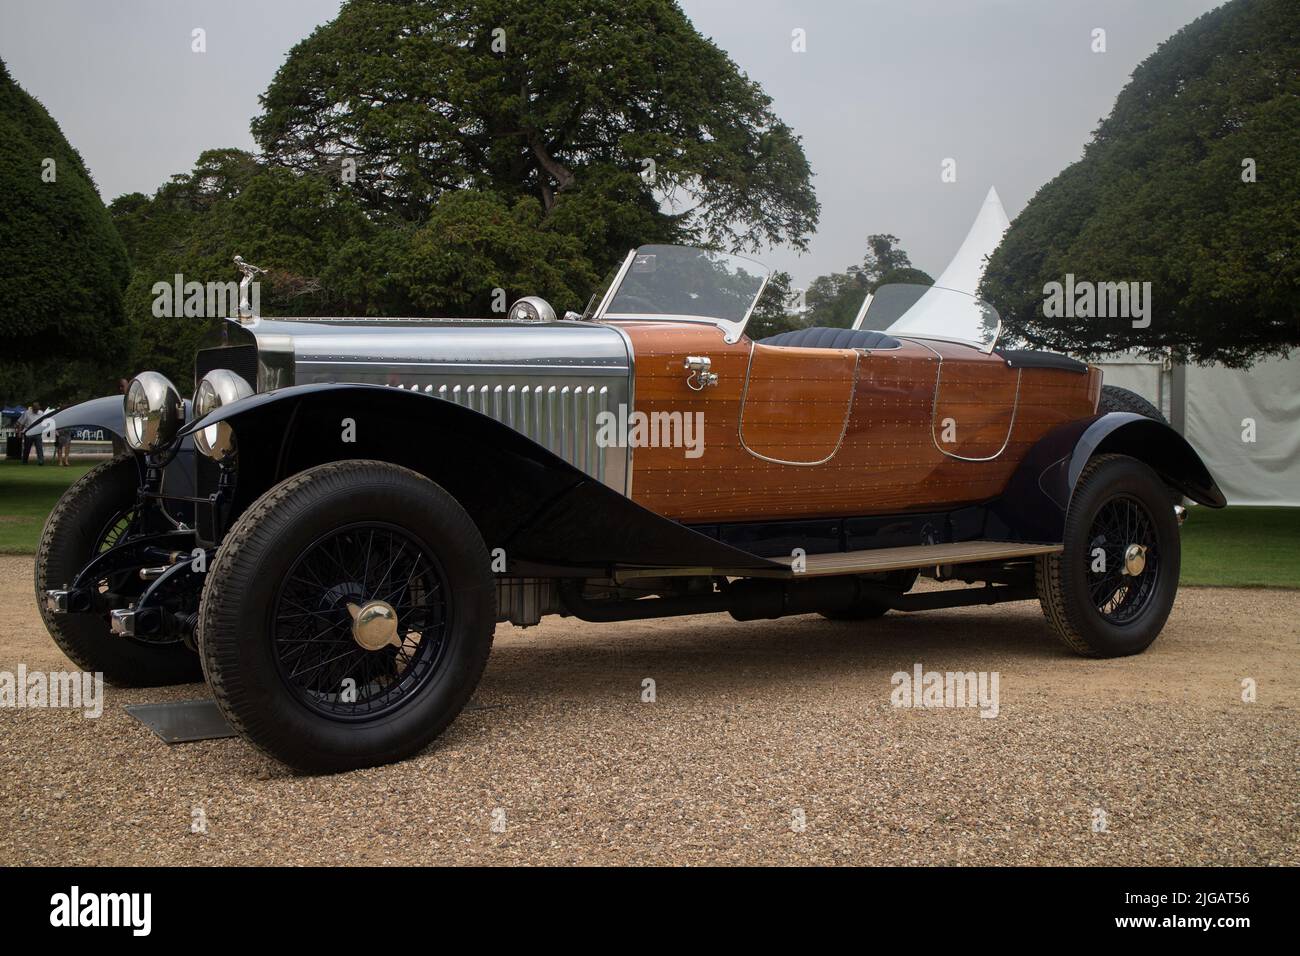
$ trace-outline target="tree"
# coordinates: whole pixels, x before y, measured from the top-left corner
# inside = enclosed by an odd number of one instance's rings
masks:
[[[4,249],[4,291],[0,299],[0,337],[5,342],[0,358],[0,396],[15,401],[39,400],[50,405],[104,391],[118,374],[126,353],[122,293],[128,277],[127,254],[82,160],[42,105],[18,86],[0,60],[0,195],[4,196],[4,215],[0,217],[0,249]]]
[[[873,234],[866,237],[867,248],[861,265],[851,265],[843,272],[819,276],[810,283],[804,295],[810,324],[816,326],[845,328],[851,326],[866,296],[884,284],[897,283],[932,285],[934,280],[924,272],[912,267],[908,254],[898,246],[899,238],[889,234]]]
[[[369,208],[420,223],[442,195],[464,188],[497,192],[509,207],[525,197],[539,202],[545,223],[554,218],[585,241],[588,258],[601,263],[618,258],[626,248],[646,241],[691,240],[737,251],[786,242],[803,249],[820,213],[799,139],[770,109],[770,99],[669,0],[554,0],[540,5],[509,0],[350,0],[334,20],[294,47],[261,100],[264,112],[253,121],[253,133],[268,159],[303,173],[355,174],[354,193]],[[575,230],[590,209],[609,211],[618,208],[586,236]],[[660,211],[661,199],[671,200],[678,213]]]
[[[1181,29],[1138,67],[1084,151],[1084,156],[1043,187],[1014,222],[986,270],[980,294],[1001,309],[1007,336],[1089,357],[1130,348],[1151,354],[1167,349],[1178,360],[1242,366],[1300,344],[1300,84],[1300,5],[1291,0],[1233,0]],[[1151,282],[1149,326],[1135,328],[1129,317],[1089,318],[1072,309],[1043,308],[1053,282],[1064,284],[1068,274],[1077,282]]]
[[[355,276],[361,270],[378,268],[365,248],[380,232],[349,193],[321,177],[301,176],[285,169],[263,167],[251,155],[237,150],[219,150],[202,153],[192,173],[174,176],[151,198],[136,194],[120,197],[111,204],[115,219],[130,248],[133,268],[125,299],[132,326],[132,367],[160,370],[184,390],[192,378],[194,352],[206,326],[203,317],[176,315],[174,302],[155,313],[156,283],[171,285],[178,273],[184,282],[232,282],[239,278],[232,261],[235,253],[271,270],[260,278],[260,309],[269,316],[383,312],[392,304]],[[227,314],[233,314],[234,302],[227,302]]]
[[[911,268],[910,256],[898,246],[899,238],[890,234],[873,234],[867,237],[867,250],[864,256],[862,271],[867,282],[880,282],[883,276],[891,271]]]
[[[807,318],[791,309],[793,295],[791,276],[785,270],[772,273],[751,315],[745,331],[750,338],[756,340],[787,331],[807,327]]]
[[[581,239],[547,225],[538,201],[524,197],[511,206],[495,193],[470,189],[447,193],[431,206],[424,222],[415,224],[371,213],[348,188],[324,176],[264,165],[239,150],[204,152],[191,173],[175,176],[152,197],[130,194],[111,204],[120,230],[127,239],[135,266],[125,299],[132,322],[132,366],[160,370],[180,386],[191,382],[194,352],[211,317],[176,315],[172,308],[155,315],[156,283],[171,284],[178,273],[185,282],[231,282],[238,278],[232,262],[235,253],[270,270],[259,278],[261,313],[271,316],[354,315],[406,315],[482,317],[500,303],[499,289],[511,300],[527,293],[547,296],[558,308],[581,307],[598,274],[585,256]]]

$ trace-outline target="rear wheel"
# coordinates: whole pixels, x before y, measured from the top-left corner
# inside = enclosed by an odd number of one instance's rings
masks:
[[[1167,419],[1157,407],[1139,394],[1131,390],[1113,385],[1103,385],[1097,410],[1104,413],[1115,412],[1127,412],[1140,415],[1167,424]]]
[[[1180,567],[1180,543],[1177,521],[1168,504],[1167,490],[1157,475],[1143,463],[1123,455],[1102,455],[1089,462],[1079,480],[1068,508],[1063,553],[1038,558],[1035,579],[1043,612],[1062,641],[1075,652],[1092,657],[1112,657],[1139,653],[1149,646],[1163,628],[1176,596]]]
[[[111,547],[130,524],[140,479],[134,458],[122,457],[96,466],[69,487],[48,517],[38,547],[35,565],[35,586],[37,601],[44,623],[57,645],[78,667],[91,672],[102,672],[106,681],[117,686],[153,686],[193,682],[203,679],[198,656],[181,644],[150,644],[112,633],[108,615],[58,614],[46,608],[45,591],[66,587],[95,555]],[[107,581],[97,582],[102,589],[110,587]]]
[[[256,747],[299,770],[332,772],[396,761],[420,751],[448,726],[468,701],[486,665],[495,625],[495,584],[487,551],[476,526],[455,500],[436,484],[409,470],[381,462],[359,461],[324,464],[281,482],[251,506],[229,532],[208,573],[200,611],[200,644],[205,670],[216,699],[231,725]]]

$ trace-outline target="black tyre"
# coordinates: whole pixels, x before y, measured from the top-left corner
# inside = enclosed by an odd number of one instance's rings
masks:
[[[112,634],[108,616],[56,614],[45,608],[45,590],[66,587],[94,555],[110,546],[126,528],[136,501],[140,476],[134,459],[126,457],[99,464],[70,486],[49,515],[40,538],[35,563],[35,592],[43,621],[58,646],[78,667],[91,672],[102,672],[106,681],[117,686],[155,686],[202,681],[199,657],[181,643],[153,644]]]
[[[371,460],[323,464],[287,479],[255,501],[229,532],[209,569],[200,609],[200,649],[206,675],[221,709],[232,726],[259,749],[294,768],[309,772],[334,772],[398,761],[421,750],[452,722],[470,698],[487,663],[495,625],[495,585],[487,549],[476,526],[457,502],[438,485],[407,469]],[[361,626],[373,612],[379,638]]]
[[[1167,424],[1167,420],[1163,414],[1156,406],[1134,391],[1114,385],[1103,385],[1097,410],[1102,413],[1117,412],[1127,412],[1137,414]]]
[[[820,615],[829,620],[838,622],[851,621],[859,621],[877,619],[885,615],[891,609],[888,605],[869,599],[864,599],[852,607],[836,611],[822,611]],[[874,584],[885,586],[897,591],[901,595],[913,588],[919,572],[912,570],[890,572],[882,577],[868,579]]]
[[[1089,462],[1078,482],[1067,513],[1063,553],[1038,558],[1036,568],[1037,589],[1044,614],[1062,641],[1075,652],[1089,657],[1116,657],[1144,651],[1162,630],[1176,597],[1180,568],[1179,529],[1161,480],[1146,464],[1125,456],[1103,455]]]

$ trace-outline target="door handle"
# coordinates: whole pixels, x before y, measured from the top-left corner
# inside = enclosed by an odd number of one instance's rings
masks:
[[[688,387],[696,391],[702,391],[705,387],[715,386],[718,382],[719,376],[711,371],[711,359],[706,356],[686,356],[683,367],[688,370],[687,383]]]

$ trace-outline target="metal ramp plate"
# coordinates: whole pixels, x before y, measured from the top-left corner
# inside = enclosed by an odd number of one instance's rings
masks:
[[[228,724],[214,701],[210,699],[127,705],[125,711],[146,726],[168,745],[195,741],[235,737],[236,733]]]

